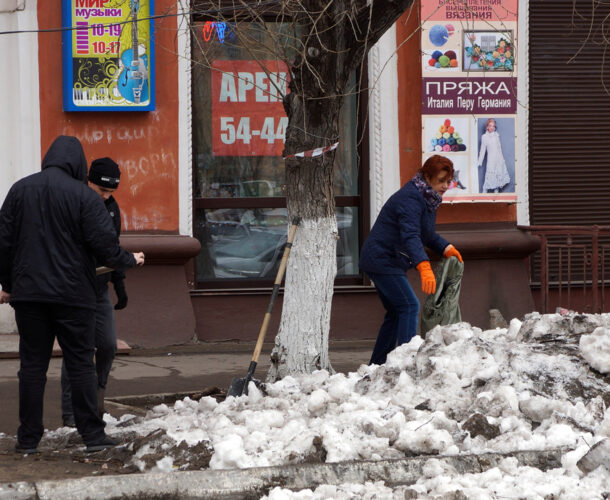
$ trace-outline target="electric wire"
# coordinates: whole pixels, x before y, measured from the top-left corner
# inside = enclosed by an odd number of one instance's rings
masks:
[[[167,18],[196,15],[203,16],[216,16],[225,12],[233,12],[250,10],[251,6],[243,5],[241,6],[235,5],[233,6],[216,9],[193,10],[170,14],[160,14],[139,18],[137,22]],[[31,33],[48,33],[81,30],[84,28],[72,26],[67,27],[50,28],[42,29],[18,30],[0,31],[0,35],[20,34]],[[281,5],[281,0],[266,0],[257,3],[257,7],[262,6]],[[118,25],[131,23],[133,21],[129,20],[112,22],[107,24],[99,23],[95,23],[103,26]]]

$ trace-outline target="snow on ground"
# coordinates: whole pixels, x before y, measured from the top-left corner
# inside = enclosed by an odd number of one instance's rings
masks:
[[[266,387],[266,396],[251,383],[249,396],[231,397],[220,403],[208,396],[197,402],[187,398],[171,406],[159,405],[141,419],[125,417],[120,422],[106,415],[109,435],[128,433],[143,436],[164,430],[164,440],[151,440],[134,454],[137,465],[146,470],[144,456],[154,451],[165,456],[152,469],[166,471],[175,470],[172,449],[183,441],[190,447],[205,444],[213,451],[209,468],[223,469],[292,464],[316,457],[329,461],[393,459],[419,455],[449,455],[565,448],[561,468],[544,472],[535,468],[519,466],[516,459],[508,456],[500,466],[479,474],[460,474],[431,456],[423,475],[414,485],[391,488],[381,483],[329,485],[294,493],[277,487],[268,494],[268,499],[431,498],[608,498],[610,494],[610,471],[603,465],[585,475],[576,464],[597,443],[610,435],[610,315],[542,315],[532,312],[522,322],[514,318],[508,328],[483,331],[466,323],[438,327],[402,346],[389,355],[386,365],[361,365],[357,372],[334,375],[322,370],[306,376],[288,377]]]

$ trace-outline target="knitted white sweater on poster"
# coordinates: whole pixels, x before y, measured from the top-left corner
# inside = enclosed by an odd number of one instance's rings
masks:
[[[487,131],[481,138],[481,146],[478,161],[480,167],[487,152],[487,162],[483,187],[483,191],[490,189],[500,189],[505,186],[510,182],[510,178],[502,152],[499,134],[496,131],[492,132]]]

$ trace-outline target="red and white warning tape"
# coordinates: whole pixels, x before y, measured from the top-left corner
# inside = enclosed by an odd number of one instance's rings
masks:
[[[288,159],[298,157],[316,157],[333,150],[337,148],[339,142],[334,143],[334,144],[324,147],[314,149],[306,151],[293,154],[283,157],[283,159]]]

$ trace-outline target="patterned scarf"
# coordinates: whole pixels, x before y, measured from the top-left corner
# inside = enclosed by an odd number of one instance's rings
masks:
[[[435,191],[426,181],[423,176],[419,171],[411,180],[420,193],[422,194],[430,212],[436,211],[442,202],[442,198],[440,194]]]

